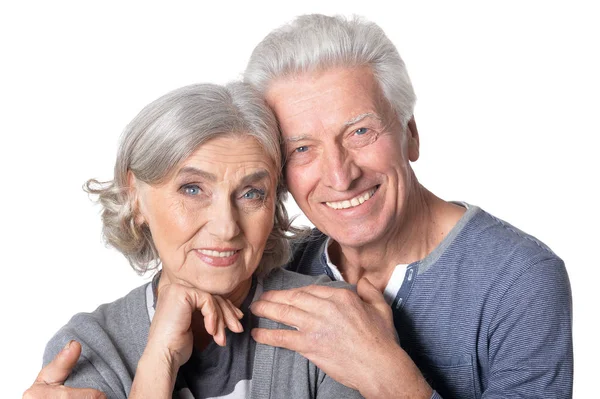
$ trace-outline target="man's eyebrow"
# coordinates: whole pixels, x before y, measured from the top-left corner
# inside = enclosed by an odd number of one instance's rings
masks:
[[[183,168],[177,173],[178,176],[185,175],[199,176],[203,178],[212,182],[216,181],[217,177],[213,174],[190,166],[187,166]]]
[[[380,121],[381,121],[381,118],[375,114],[368,112],[370,113],[365,113],[358,115],[355,117],[349,120],[344,123],[345,126],[350,126],[368,117],[376,119]]]
[[[298,135],[300,136],[296,136],[290,137],[285,139],[286,142],[296,142],[304,140],[306,140],[310,137],[307,135]]]
[[[261,169],[257,171],[243,177],[241,181],[241,185],[244,186],[248,185],[255,182],[270,178],[270,172],[265,169]]]
[[[382,119],[377,115],[371,112],[360,114],[353,118],[345,122],[344,122],[343,126],[346,127],[351,126],[366,118],[372,118],[381,121]],[[300,135],[296,136],[293,136],[285,139],[285,141],[290,143],[297,142],[310,139],[310,135]]]

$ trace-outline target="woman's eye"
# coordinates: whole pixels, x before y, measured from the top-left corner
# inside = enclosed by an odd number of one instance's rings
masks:
[[[183,193],[187,195],[194,196],[195,196],[201,193],[201,190],[199,186],[190,184],[191,185],[184,185],[182,188]]]
[[[308,146],[300,146],[295,149],[295,152],[300,153],[306,152],[308,150]]]
[[[363,135],[367,133],[368,129],[366,128],[360,128],[356,130],[355,129],[355,134],[358,135]]]
[[[245,199],[251,200],[260,199],[262,200],[265,196],[265,194],[263,190],[256,189],[252,189],[244,193],[242,197]]]

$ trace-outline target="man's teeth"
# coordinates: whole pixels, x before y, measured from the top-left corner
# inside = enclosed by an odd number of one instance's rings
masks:
[[[221,252],[212,250],[200,249],[198,251],[203,254],[213,257],[222,257],[220,258],[232,256],[237,252],[235,251],[227,251]]]
[[[351,199],[337,202],[326,202],[326,205],[334,209],[345,209],[358,206],[362,204],[371,198],[375,192],[376,188],[368,191],[358,196]]]

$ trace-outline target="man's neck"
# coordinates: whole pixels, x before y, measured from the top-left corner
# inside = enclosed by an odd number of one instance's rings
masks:
[[[346,247],[334,242],[328,249],[332,261],[338,268],[347,282],[356,284],[361,277],[367,277],[380,291],[384,290],[395,267],[399,264],[409,264],[424,258],[438,246],[462,216],[466,209],[462,207],[442,200],[418,184],[407,202],[409,204],[398,221],[396,229],[388,234],[387,238],[371,244],[359,247]]]

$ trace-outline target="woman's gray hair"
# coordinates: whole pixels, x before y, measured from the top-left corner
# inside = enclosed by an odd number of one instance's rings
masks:
[[[177,89],[163,96],[146,106],[128,125],[122,135],[112,181],[101,182],[91,178],[83,187],[89,193],[98,195],[98,201],[102,207],[103,235],[107,243],[123,253],[134,269],[141,274],[159,266],[160,260],[148,226],[136,224],[136,211],[133,198],[128,186],[128,171],[132,172],[136,178],[148,184],[160,183],[175,171],[176,166],[189,157],[200,146],[212,138],[234,135],[254,137],[261,145],[279,173],[275,204],[274,227],[267,241],[263,257],[256,273],[264,274],[285,263],[290,255],[289,241],[287,237],[292,229],[284,204],[287,193],[281,182],[281,145],[276,122],[272,112],[257,91],[250,86],[241,82],[236,82],[223,86],[208,84],[196,84]]]
[[[244,75],[244,81],[251,84],[264,94],[273,80],[306,72],[330,69],[336,67],[347,67],[370,66],[384,96],[391,106],[404,128],[413,115],[416,97],[404,63],[396,48],[378,25],[356,17],[349,19],[339,16],[332,17],[318,14],[299,16],[293,21],[269,33],[254,49]]]

